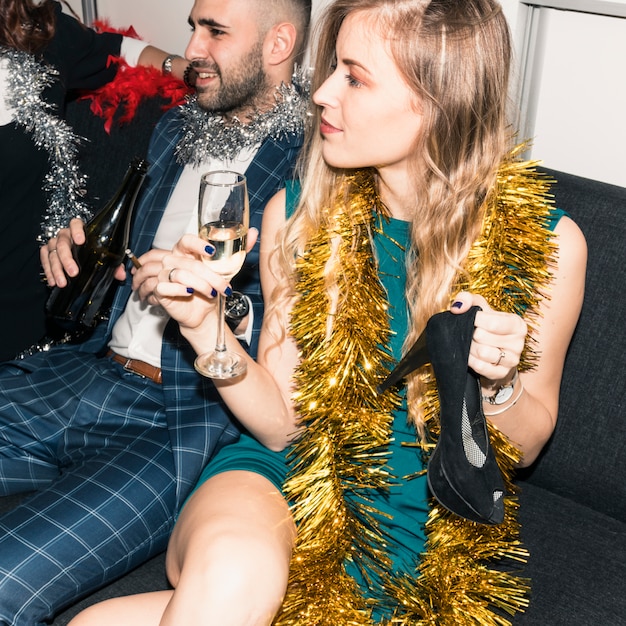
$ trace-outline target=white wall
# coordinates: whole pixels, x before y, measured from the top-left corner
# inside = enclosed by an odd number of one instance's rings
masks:
[[[194,0],[97,0],[97,10],[99,18],[108,20],[113,27],[120,28],[127,27],[132,25],[141,37],[157,46],[174,53],[183,54],[190,35],[190,31],[187,21],[188,16]],[[82,17],[82,0],[67,0],[74,10]],[[315,17],[321,7],[327,4],[330,0],[313,0],[313,11]]]
[[[193,0],[97,0],[97,11],[99,19],[107,19],[114,28],[124,28],[133,26],[139,35],[145,40],[159,47],[178,54],[183,54],[189,37],[190,32],[187,20],[190,10],[193,4]],[[67,0],[74,10],[82,17],[82,0]]]
[[[98,16],[103,19],[108,19],[112,26],[120,28],[132,25],[141,37],[156,45],[174,53],[182,54],[186,46],[190,33],[187,18],[190,10],[193,5],[193,0],[96,0]],[[518,0],[502,0],[502,5],[513,29],[517,15],[518,7]],[[332,0],[313,0],[313,18],[317,17],[319,13]],[[82,0],[67,0],[74,10],[82,17]]]
[[[512,98],[519,113],[520,138],[531,138],[534,142],[528,158],[542,159],[546,166],[584,176],[626,186],[626,160],[623,155],[626,138],[626,19],[592,14],[585,11],[616,7],[623,12],[626,0],[603,1],[599,0],[536,0],[537,4],[551,5],[531,14],[537,23],[529,24],[529,11],[527,3],[535,0],[500,0],[514,37],[515,51]],[[154,44],[173,53],[183,54],[189,37],[187,18],[194,0],[97,0],[98,15],[117,27],[133,26],[140,36]],[[313,0],[314,17],[332,0]],[[81,16],[82,0],[68,0]],[[549,7],[573,5],[577,11],[565,11]]]
[[[617,13],[611,16],[582,11],[539,7],[533,8],[530,20],[523,20],[530,35],[531,51],[524,70],[524,91],[521,95],[520,106],[522,115],[520,126],[534,142],[529,157],[542,159],[546,166],[626,187],[626,160],[623,147],[626,143],[626,21],[625,0],[613,3],[578,0],[559,0],[562,7],[569,5],[590,10],[604,10]]]

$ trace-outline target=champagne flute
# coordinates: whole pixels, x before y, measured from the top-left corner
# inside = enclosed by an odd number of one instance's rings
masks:
[[[215,254],[203,259],[214,272],[229,280],[239,272],[244,262],[246,254],[246,241],[249,224],[249,201],[245,176],[236,172],[227,170],[219,170],[206,173],[201,177],[198,212],[199,236],[215,248]],[[199,355],[196,359],[194,365],[197,371],[208,378],[226,379],[242,375],[246,370],[246,362],[241,356],[227,350],[225,343],[224,313],[225,299],[222,293],[218,293],[218,331],[215,351]]]

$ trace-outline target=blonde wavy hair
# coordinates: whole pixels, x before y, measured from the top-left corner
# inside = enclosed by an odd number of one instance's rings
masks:
[[[312,89],[317,89],[328,77],[335,63],[335,45],[340,27],[348,15],[358,11],[370,18],[369,22],[388,42],[392,56],[407,84],[415,95],[423,121],[410,158],[416,219],[411,228],[412,247],[407,256],[407,299],[411,323],[404,347],[410,347],[422,331],[429,317],[449,306],[452,293],[470,248],[481,230],[485,199],[494,183],[497,170],[510,147],[510,136],[506,119],[511,51],[510,34],[500,5],[493,0],[336,0],[327,9],[319,22]],[[285,304],[294,297],[294,259],[303,252],[310,238],[323,224],[323,207],[332,206],[341,183],[353,172],[329,167],[322,158],[322,140],[319,130],[321,111],[317,106],[298,166],[302,188],[298,208],[282,233],[279,247],[272,259],[273,270],[281,279],[267,314],[285,312]],[[420,430],[422,423],[419,399],[423,391],[423,381],[417,375],[408,380],[409,413]],[[341,284],[341,269],[331,262],[327,267],[327,289],[332,303],[336,294],[351,286]]]

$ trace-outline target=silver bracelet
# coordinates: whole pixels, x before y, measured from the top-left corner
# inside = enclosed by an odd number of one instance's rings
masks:
[[[508,401],[514,390],[515,385],[517,381],[519,373],[517,368],[512,378],[507,384],[497,387],[491,396],[483,395],[481,397],[482,401],[494,405],[500,405]]]
[[[485,417],[495,416],[503,413],[507,411],[515,405],[518,401],[522,395],[524,391],[524,387],[522,382],[520,380],[520,389],[517,395],[510,404],[503,408],[493,412],[488,413],[484,412]]]
[[[162,73],[165,75],[171,75],[172,71],[172,64],[173,60],[181,57],[178,55],[170,54],[163,60],[162,65]]]

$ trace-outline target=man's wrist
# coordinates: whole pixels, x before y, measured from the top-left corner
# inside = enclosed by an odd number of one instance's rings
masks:
[[[162,73],[165,75],[171,75],[173,71],[173,63],[175,59],[182,58],[178,55],[169,54],[165,58],[162,63]]]
[[[171,76],[176,78],[185,82],[186,86],[191,88],[195,85],[196,75],[187,59],[179,55],[171,54],[166,56],[162,63],[161,69],[164,76]]]

